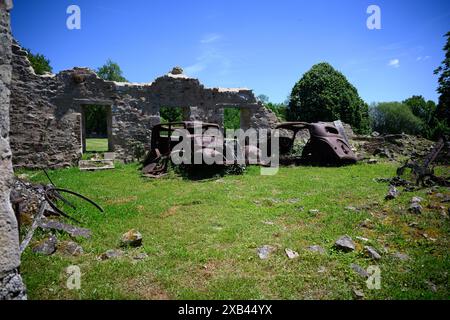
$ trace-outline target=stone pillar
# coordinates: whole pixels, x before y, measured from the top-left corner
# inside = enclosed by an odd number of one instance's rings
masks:
[[[18,270],[20,264],[19,243],[17,226],[17,222],[10,203],[10,190],[12,181],[13,173],[11,158],[12,156],[9,143],[9,121],[10,93],[9,89],[12,69],[11,64],[12,53],[11,52],[12,39],[10,29],[10,16],[9,12],[12,8],[12,0],[0,0],[0,300],[10,299],[12,300],[21,299],[26,299],[25,288]]]

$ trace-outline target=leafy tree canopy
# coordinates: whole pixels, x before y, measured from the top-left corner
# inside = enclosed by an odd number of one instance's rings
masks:
[[[45,74],[47,72],[52,72],[52,68],[50,64],[50,60],[45,57],[44,55],[37,53],[39,54],[33,54],[30,49],[25,49],[25,50],[28,54],[28,59],[30,62],[36,74],[41,75]]]
[[[440,66],[434,71],[437,76],[438,74],[438,81],[439,85],[437,91],[440,95],[436,113],[436,117],[440,120],[446,122],[446,125],[450,127],[450,32],[446,33],[447,40],[444,47],[445,57]]]
[[[336,70],[329,64],[324,62],[315,65],[307,72],[303,76],[295,85],[291,93],[289,106],[288,119],[292,121],[305,121],[309,122],[341,120],[349,124],[354,128],[355,132],[362,133],[367,132],[369,128],[368,105],[360,98],[356,89],[352,84],[350,84],[344,75]]]
[[[126,78],[123,77],[123,73],[119,65],[109,59],[108,59],[106,63],[96,71],[99,77],[105,80],[109,81],[124,82],[128,82]]]
[[[170,107],[162,107],[161,106],[160,111],[161,122],[179,122],[183,120],[183,116],[182,111],[180,108]]]

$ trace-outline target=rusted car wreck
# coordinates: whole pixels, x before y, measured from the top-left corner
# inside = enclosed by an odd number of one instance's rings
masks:
[[[320,123],[292,122],[282,123],[275,128],[281,131],[288,132],[288,136],[282,135],[279,141],[279,148],[280,164],[286,165],[290,164],[337,165],[342,165],[355,163],[357,159],[351,148],[340,120],[333,123],[318,122]],[[224,138],[219,134],[220,128],[218,124],[189,121],[160,124],[153,127],[150,150],[145,159],[142,172],[144,176],[153,177],[158,177],[165,174],[172,154],[181,152],[176,147],[184,139],[189,139],[191,148],[189,156],[191,159],[190,163],[195,164],[194,159],[197,153],[211,157],[215,157],[221,160],[221,165],[231,165],[236,164],[236,157],[226,158],[225,153],[227,149]],[[303,130],[309,130],[310,139],[304,147],[301,155],[292,153],[298,132]],[[254,147],[246,145],[242,147],[246,163],[250,154],[254,154],[259,161],[261,154],[258,147]],[[233,140],[232,147],[236,155],[241,147],[238,140]],[[184,136],[180,134],[181,130],[188,133]],[[269,146],[270,152],[279,152],[273,149]],[[271,165],[260,161],[259,165]],[[204,165],[208,163],[201,162],[196,164]]]
[[[224,165],[233,164],[234,160],[228,163],[224,156],[218,151],[219,147],[224,145],[224,139],[219,135],[220,128],[217,124],[192,121],[185,121],[181,122],[173,122],[155,125],[152,130],[150,150],[144,159],[142,172],[144,176],[153,177],[157,177],[162,175],[167,171],[167,167],[172,154],[182,152],[175,147],[182,142],[182,139],[190,139],[191,153],[187,156],[190,157],[189,163],[195,164],[194,159],[197,153],[206,154],[211,158],[218,158],[222,159]],[[187,135],[180,134],[182,129]]]
[[[319,122],[317,123],[295,122],[288,122],[278,125],[275,129],[289,131],[289,136],[280,136],[280,163],[285,165],[292,164],[300,165],[300,164],[323,165],[343,165],[356,163],[357,158],[351,148],[343,127],[341,121],[336,121],[332,123]],[[297,137],[297,133],[303,130],[309,130],[310,138],[302,150],[301,155],[293,153],[294,145]]]

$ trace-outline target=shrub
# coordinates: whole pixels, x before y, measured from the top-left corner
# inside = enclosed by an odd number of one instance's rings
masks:
[[[397,102],[385,102],[372,105],[370,112],[371,120],[373,129],[378,132],[384,134],[395,134],[399,133],[416,134],[420,134],[424,128],[424,124],[422,120],[415,116],[407,105]]]
[[[288,119],[292,121],[305,121],[309,122],[326,121],[334,121],[339,119],[351,125],[356,133],[366,133],[369,129],[368,106],[359,96],[355,87],[349,83],[343,74],[337,71],[329,63],[320,63],[315,65],[307,72],[303,76],[295,85],[291,93],[288,114]]]

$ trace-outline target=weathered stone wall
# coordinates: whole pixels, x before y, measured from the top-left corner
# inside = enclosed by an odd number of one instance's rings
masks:
[[[10,204],[10,193],[13,173],[11,159],[11,152],[9,142],[9,130],[10,86],[12,69],[11,64],[11,47],[10,20],[9,11],[12,7],[12,0],[0,0],[0,300],[9,299],[26,299],[26,295],[24,286],[18,270],[20,264],[19,243],[17,222]]]
[[[152,126],[160,122],[160,107],[181,107],[184,111],[186,120],[195,120],[223,124],[224,107],[241,108],[241,128],[273,128],[277,122],[276,116],[258,103],[252,91],[248,89],[205,88],[199,81],[174,71],[147,84],[117,83],[101,79],[92,71],[86,68],[76,68],[64,71],[56,75],[37,76],[34,72],[24,52],[16,42],[13,46],[13,68],[11,106],[11,147],[14,155],[13,160],[16,167],[38,168],[47,167],[60,167],[76,165],[82,154],[82,136],[83,130],[82,117],[83,107],[89,105],[102,105],[111,107],[110,134],[110,144],[118,159],[130,161],[136,158],[136,150],[144,148],[148,151]]]

